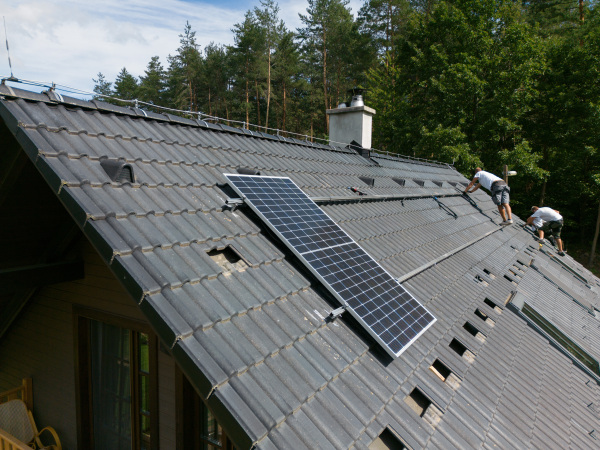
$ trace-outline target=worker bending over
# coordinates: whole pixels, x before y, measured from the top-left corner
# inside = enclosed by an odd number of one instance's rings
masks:
[[[513,224],[511,208],[509,204],[510,199],[509,195],[510,189],[504,180],[491,173],[484,171],[478,167],[473,179],[466,188],[464,193],[474,192],[482,186],[491,192],[493,203],[498,206],[498,210],[503,220],[500,225],[508,225]],[[473,190],[469,189],[476,184]]]
[[[544,207],[540,208],[534,205],[531,209],[533,213],[527,220],[527,224],[531,225],[534,224],[537,219],[541,219],[543,221],[543,225],[538,230],[540,239],[544,239],[544,233],[548,233],[555,238],[556,244],[559,251],[559,255],[564,256],[563,245],[561,237],[561,232],[563,225],[563,218],[558,211],[548,207]]]

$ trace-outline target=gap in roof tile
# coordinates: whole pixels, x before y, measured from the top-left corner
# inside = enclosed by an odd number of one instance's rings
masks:
[[[448,366],[438,359],[437,358],[429,368],[432,372],[453,389],[456,390],[460,385],[460,380],[452,371]]]
[[[475,355],[464,345],[455,338],[450,342],[449,347],[453,350],[460,356],[468,362],[473,363]]]
[[[496,277],[491,271],[486,268],[484,268],[483,271],[487,275],[492,279],[495,279]]]
[[[409,448],[403,443],[401,438],[388,428],[385,428],[379,436],[369,445],[368,450],[404,450]]]
[[[241,272],[245,271],[250,266],[247,262],[243,260],[240,254],[230,246],[228,246],[220,250],[214,249],[206,252],[216,264],[217,263],[220,267],[224,269],[223,275],[228,276],[234,271]]]
[[[495,321],[492,319],[486,314],[478,308],[478,309],[475,310],[474,314],[481,319],[488,325],[492,327],[495,326]]]
[[[474,325],[467,321],[463,326],[463,328],[477,339],[482,342],[484,342],[485,341],[487,336],[478,330]]]
[[[502,312],[502,308],[488,298],[484,298],[484,303],[495,310],[498,314],[501,314]]]

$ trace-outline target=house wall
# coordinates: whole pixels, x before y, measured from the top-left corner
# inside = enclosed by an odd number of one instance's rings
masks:
[[[0,342],[0,392],[20,385],[22,378],[30,376],[33,380],[34,417],[39,427],[50,425],[56,429],[65,449],[75,449],[77,445],[77,431],[74,354],[74,319],[73,310],[74,306],[94,309],[146,322],[137,306],[87,241],[82,243],[85,265],[85,278],[79,281],[58,284],[41,289],[31,300]],[[165,349],[158,351],[159,389],[159,431],[160,447],[166,449],[175,448],[175,363]]]

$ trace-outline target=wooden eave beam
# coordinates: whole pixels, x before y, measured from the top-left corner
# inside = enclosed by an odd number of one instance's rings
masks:
[[[0,285],[6,286],[23,287],[36,287],[82,279],[84,276],[84,265],[82,260],[70,260],[44,264],[40,264],[0,270]]]

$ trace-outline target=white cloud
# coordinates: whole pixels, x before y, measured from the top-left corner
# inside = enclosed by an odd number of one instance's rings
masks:
[[[136,76],[142,75],[152,56],[159,56],[165,68],[167,55],[174,54],[179,46],[179,35],[183,32],[186,21],[190,23],[201,47],[210,43],[233,44],[233,36],[231,30],[234,24],[242,21],[245,11],[259,4],[259,0],[248,3],[232,0],[224,0],[220,2],[170,0],[0,0],[0,10],[5,18],[14,76],[21,79],[51,82],[91,92],[94,84],[92,80],[101,71],[111,82],[123,67]],[[291,30],[301,26],[298,13],[305,13],[307,2],[303,1],[286,0],[280,2],[280,16]],[[0,77],[10,75],[5,45],[0,45]],[[354,14],[359,9],[362,0],[353,0],[351,4]]]

